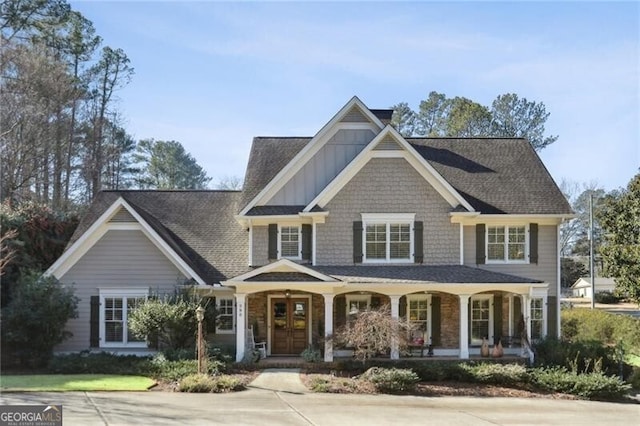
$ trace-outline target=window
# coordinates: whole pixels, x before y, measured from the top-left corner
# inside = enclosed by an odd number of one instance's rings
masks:
[[[363,214],[364,262],[413,262],[413,235],[412,228],[415,214]]]
[[[371,296],[369,295],[346,295],[346,316],[348,319],[352,319],[356,317],[359,313],[365,311],[370,308]]]
[[[234,298],[217,298],[217,304],[218,318],[216,324],[216,333],[221,334],[229,334],[234,332]]]
[[[301,255],[300,243],[301,239],[300,230],[300,226],[280,226],[279,239],[280,237],[280,257],[285,258],[300,259]]]
[[[542,338],[544,334],[543,332],[544,322],[544,300],[541,298],[533,298],[531,301],[531,336],[532,340],[536,340]]]
[[[430,323],[430,315],[429,311],[430,301],[430,295],[411,295],[407,297],[407,319],[411,324],[414,331],[412,334],[412,340],[419,339],[423,339],[424,342],[429,342],[429,337],[431,336]]]
[[[492,302],[493,296],[489,295],[483,295],[479,296],[472,296],[471,301],[471,345],[478,345],[482,343],[483,338],[487,340],[492,345],[493,335],[492,329],[493,325],[493,317]]]
[[[487,229],[487,260],[490,262],[527,262],[527,226],[489,226]]]
[[[145,337],[135,335],[130,329],[128,323],[129,314],[138,306],[146,300],[146,290],[101,290],[100,297],[100,347],[121,347],[125,346],[138,347],[146,347]]]

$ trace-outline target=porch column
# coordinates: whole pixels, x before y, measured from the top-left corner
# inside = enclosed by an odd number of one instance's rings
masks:
[[[324,300],[324,318],[325,327],[324,359],[325,362],[333,362],[333,344],[332,340],[333,328],[333,308],[334,294],[323,294]]]
[[[398,330],[396,329],[393,333],[391,339],[391,344],[390,359],[399,359],[399,352],[398,335],[397,337]],[[395,295],[390,296],[391,308],[391,316],[395,323],[399,318],[399,301],[401,296]]]
[[[531,297],[526,294],[521,294],[522,302],[522,306],[525,328],[526,337],[528,342],[531,342]]]
[[[243,359],[245,354],[246,338],[245,334],[246,332],[246,294],[240,293],[235,293],[236,303],[236,362],[241,362]]]
[[[470,295],[459,295],[459,306],[460,330],[459,334],[460,344],[459,342],[460,349],[459,358],[464,359],[469,359],[469,336],[468,332],[469,328],[469,318],[468,314],[469,304]]]

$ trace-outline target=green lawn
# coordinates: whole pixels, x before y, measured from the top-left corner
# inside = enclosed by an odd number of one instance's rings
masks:
[[[639,367],[640,367],[640,356],[636,355],[627,355],[626,360],[629,364]]]
[[[67,375],[3,375],[0,379],[0,390],[5,391],[144,391],[151,387],[155,382],[147,377],[137,376],[107,375],[89,374],[71,374]]]

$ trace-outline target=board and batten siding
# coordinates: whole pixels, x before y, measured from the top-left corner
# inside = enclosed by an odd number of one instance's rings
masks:
[[[347,265],[353,263],[353,222],[362,220],[361,213],[415,213],[415,221],[423,221],[424,264],[457,264],[460,258],[459,225],[450,223],[449,213],[452,207],[404,158],[374,158],[367,163],[337,194],[324,208],[330,212],[325,224],[317,224],[316,247],[316,264],[321,265]]]
[[[268,201],[267,205],[306,205],[326,187],[362,150],[376,136],[371,130],[355,129],[340,129],[279,191]]]
[[[57,347],[55,351],[78,351],[90,348],[90,297],[99,295],[99,288],[147,288],[153,293],[172,293],[177,284],[182,282],[185,278],[180,272],[140,230],[109,230],[60,280],[63,284],[74,286],[76,296],[80,298],[78,305],[79,318],[69,320],[66,327],[74,335]]]

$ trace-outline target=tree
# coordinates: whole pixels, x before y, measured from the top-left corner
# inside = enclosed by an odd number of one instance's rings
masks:
[[[492,102],[491,109],[465,97],[447,98],[445,94],[432,91],[426,100],[420,102],[418,113],[413,112],[407,103],[403,102],[394,106],[394,116],[392,123],[404,137],[416,135],[431,137],[519,137],[526,138],[531,144],[534,149],[539,150],[556,141],[558,136],[545,136],[545,124],[550,115],[543,103],[528,100],[511,93],[500,95]]]
[[[588,271],[586,267],[583,263],[571,258],[567,258],[563,257],[561,260],[561,288],[567,288],[571,286],[580,278],[588,275]]]
[[[227,190],[242,190],[243,183],[243,179],[238,176],[228,175],[221,178],[215,186],[216,189]]]
[[[625,190],[615,191],[606,196],[598,216],[604,235],[604,244],[601,251],[607,273],[615,279],[617,289],[627,294],[633,300],[640,303],[640,172],[630,182]]]
[[[411,323],[396,318],[392,318],[389,305],[385,305],[378,308],[372,308],[358,313],[356,317],[350,321],[336,333],[335,342],[346,347],[353,347],[355,358],[364,362],[379,354],[383,354],[390,350],[395,338],[399,351],[404,351],[408,347],[409,339],[414,327]]]
[[[406,102],[402,102],[392,107],[393,111],[391,122],[392,126],[402,135],[406,137],[411,136],[414,132],[416,117],[416,115],[411,109]]]
[[[545,130],[545,123],[550,116],[543,103],[530,102],[525,98],[519,98],[516,94],[508,93],[509,94],[500,95],[493,101],[491,111],[491,135],[505,137],[521,137],[526,138],[537,151],[556,141],[559,136],[544,136]]]
[[[3,349],[11,352],[19,358],[22,364],[26,366],[37,367],[43,366],[52,356],[54,347],[73,335],[64,328],[70,318],[78,318],[77,305],[79,300],[74,294],[73,288],[64,286],[53,277],[43,277],[37,270],[25,275],[19,284],[18,289],[11,301],[2,311],[2,333]]]
[[[193,157],[185,151],[183,146],[178,141],[155,141],[153,138],[139,141],[137,156],[141,171],[141,176],[137,179],[137,183],[140,188],[167,189],[204,189],[211,179]]]

